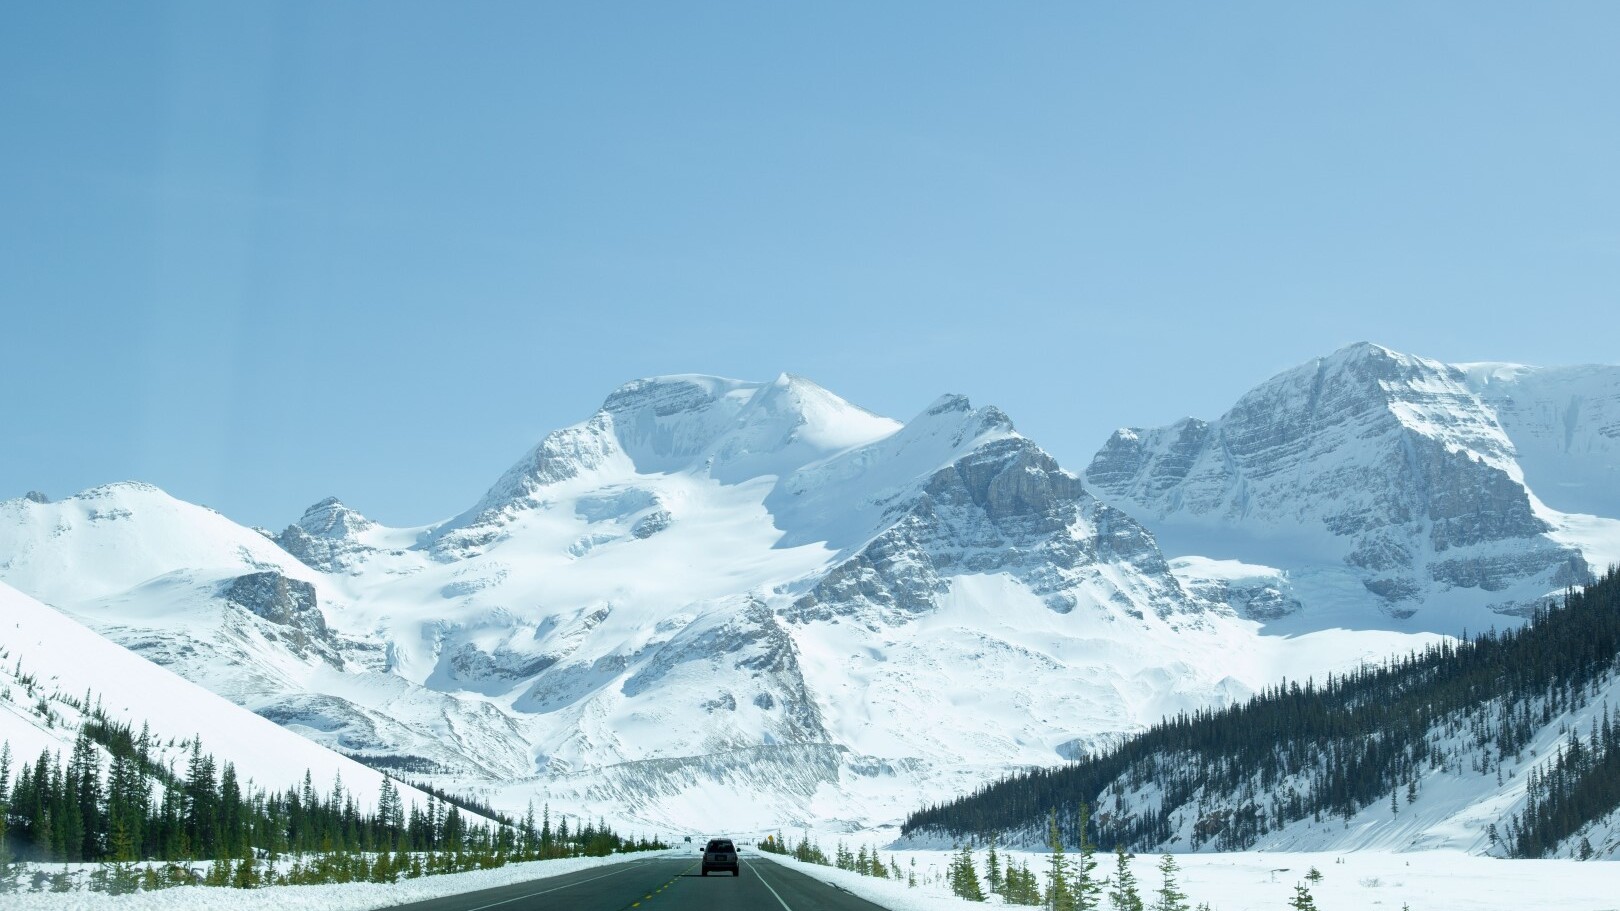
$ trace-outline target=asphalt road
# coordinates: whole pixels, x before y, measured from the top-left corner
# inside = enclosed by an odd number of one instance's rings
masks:
[[[523,883],[391,907],[397,911],[549,911],[556,908],[571,911],[881,911],[885,909],[796,870],[753,855],[742,855],[741,876],[712,873],[704,878],[699,871],[700,853],[692,854],[641,859]]]

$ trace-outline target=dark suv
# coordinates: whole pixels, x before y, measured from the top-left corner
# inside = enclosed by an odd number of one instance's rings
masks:
[[[709,840],[704,851],[701,867],[701,875],[706,876],[712,870],[718,871],[729,870],[734,877],[740,875],[738,857],[735,846],[730,839],[717,839]]]

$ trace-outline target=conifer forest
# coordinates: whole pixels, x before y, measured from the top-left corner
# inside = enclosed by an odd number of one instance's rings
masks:
[[[1039,842],[1049,815],[1054,815],[1066,841],[1151,850],[1186,832],[1181,849],[1244,850],[1268,833],[1301,820],[1348,819],[1369,806],[1388,805],[1394,815],[1415,798],[1425,775],[1438,771],[1494,775],[1526,758],[1533,742],[1575,710],[1586,708],[1616,673],[1620,651],[1620,577],[1613,569],[1596,583],[1536,610],[1525,626],[1504,632],[1492,630],[1318,681],[1285,681],[1234,707],[1172,716],[1111,750],[1059,767],[1011,775],[964,798],[924,808],[907,817],[904,832]],[[1529,769],[1525,805],[1490,826],[1493,854],[1527,858],[1548,856],[1587,825],[1620,807],[1620,706],[1600,704],[1586,729],[1561,729],[1552,761]],[[1083,807],[1095,808],[1080,832]]]

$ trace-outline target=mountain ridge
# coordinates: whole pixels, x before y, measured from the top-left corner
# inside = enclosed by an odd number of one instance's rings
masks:
[[[244,528],[143,484],[45,504],[29,498],[0,503],[0,579],[35,587],[103,633],[285,726],[379,767],[403,768],[452,786],[477,785],[516,811],[531,797],[612,802],[643,787],[642,819],[664,825],[693,812],[712,825],[893,821],[920,799],[968,790],[1010,768],[1047,765],[1121,739],[1166,714],[1237,702],[1281,676],[1304,677],[1435,640],[1424,623],[1402,622],[1379,610],[1317,616],[1298,572],[1274,560],[1167,556],[1156,521],[1059,464],[997,408],[945,394],[904,423],[877,416],[804,379],[785,374],[765,383],[685,374],[624,383],[586,420],[544,435],[464,513],[424,527],[388,528],[328,496],[276,535]],[[759,799],[728,818],[706,794],[740,780],[736,757],[748,755],[776,770],[782,789],[750,777]],[[1509,473],[1437,444],[1439,464],[1463,471]],[[1419,397],[1395,424],[1439,422],[1446,408]],[[1451,436],[1483,447],[1496,431],[1477,421]],[[1460,540],[1482,534],[1465,509],[1444,532]],[[1394,353],[1370,345],[1341,361],[1388,361]],[[1490,521],[1549,524],[1532,500],[1528,520],[1519,511]],[[1312,406],[1331,409],[1335,391],[1324,382]],[[960,667],[981,668],[990,690],[959,674]],[[84,578],[59,569],[106,564]],[[165,547],[107,544],[153,538]],[[1418,359],[1396,369],[1433,372]],[[1543,551],[1574,547],[1548,538]]]
[[[1427,610],[1437,614],[1430,627],[1456,633],[1472,613],[1476,628],[1492,614],[1521,612],[1547,592],[1591,579],[1587,549],[1569,541],[1564,516],[1546,507],[1528,484],[1515,442],[1497,416],[1504,394],[1501,371],[1485,371],[1499,383],[1491,401],[1476,391],[1482,373],[1360,342],[1281,373],[1244,394],[1219,420],[1189,418],[1159,429],[1124,428],[1097,452],[1084,476],[1104,498],[1144,517],[1160,536],[1185,539],[1175,550],[1279,567],[1306,589],[1301,600],[1362,603],[1401,621]],[[1226,536],[1227,553],[1196,550],[1218,532]],[[1620,368],[1610,368],[1606,380],[1620,393]],[[1467,609],[1470,601],[1489,605],[1484,613]]]

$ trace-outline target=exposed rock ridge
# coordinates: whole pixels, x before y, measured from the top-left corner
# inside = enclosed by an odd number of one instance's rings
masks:
[[[1051,456],[1015,432],[1005,415],[993,408],[975,410],[961,397],[946,397],[923,413],[925,418],[955,413],[962,428],[952,439],[959,444],[990,437],[927,478],[915,494],[892,505],[890,525],[832,569],[792,606],[792,615],[798,622],[847,617],[871,624],[897,624],[933,609],[954,575],[1008,573],[1027,583],[1054,610],[1066,614],[1079,603],[1074,590],[1086,581],[1098,581],[1105,566],[1125,564],[1134,569],[1132,590],[1113,585],[1112,602],[1127,614],[1140,616],[1145,607],[1162,616],[1194,610],[1199,606],[1181,590],[1150,535],[1131,518],[1086,494],[1079,478],[1062,469]]]
[[[1552,527],[1537,514],[1512,442],[1489,407],[1469,388],[1467,374],[1455,367],[1362,343],[1282,374],[1245,395],[1216,423],[1189,419],[1156,430],[1126,429],[1116,432],[1095,457],[1085,477],[1106,496],[1154,520],[1213,528],[1229,526],[1267,533],[1327,537],[1328,545],[1396,615],[1409,613],[1434,585],[1500,592],[1518,585],[1555,588],[1590,578],[1582,555],[1545,537]]]
[[[308,508],[300,519],[272,538],[281,547],[307,565],[326,572],[335,572],[349,567],[371,549],[359,539],[362,533],[376,527],[376,523],[346,506],[337,497],[328,497]]]

